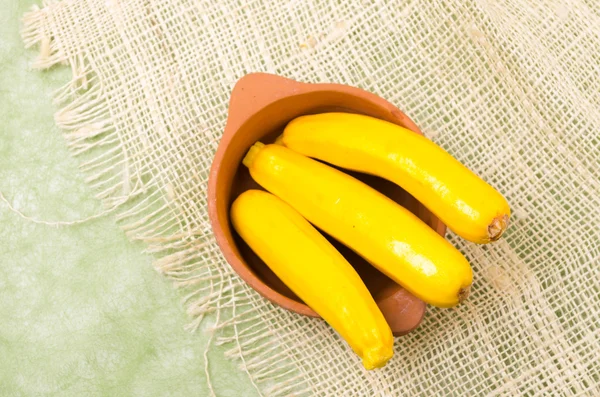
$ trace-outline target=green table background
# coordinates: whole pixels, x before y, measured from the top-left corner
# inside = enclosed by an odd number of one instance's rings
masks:
[[[204,396],[209,394],[204,369],[203,353],[209,336],[202,331],[192,334],[183,329],[187,320],[177,293],[166,279],[153,270],[151,257],[143,254],[143,245],[130,243],[110,215],[78,226],[50,227],[23,220],[0,202],[0,396]],[[70,157],[60,132],[53,120],[52,92],[70,80],[70,69],[62,66],[41,72],[32,70],[30,66],[38,51],[24,49],[19,33],[22,16],[37,0],[0,0],[0,190],[17,209],[36,219],[70,221],[84,218],[102,212],[102,207],[87,187],[74,159]],[[226,348],[216,346],[209,351],[209,365],[213,386],[218,396],[252,396],[257,394],[246,375],[222,355]]]

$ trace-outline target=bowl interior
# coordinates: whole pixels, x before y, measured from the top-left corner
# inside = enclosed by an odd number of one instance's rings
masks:
[[[266,265],[243,241],[234,231],[229,220],[229,209],[233,201],[243,192],[249,189],[263,189],[251,178],[247,168],[241,164],[241,160],[252,144],[259,140],[264,143],[272,143],[281,133],[288,122],[301,115],[329,112],[342,112],[363,114],[394,122],[389,110],[376,106],[371,102],[359,97],[333,91],[323,91],[306,93],[286,98],[267,106],[246,121],[232,136],[226,147],[221,164],[217,172],[216,202],[218,218],[228,244],[237,258],[241,259],[241,264],[274,292],[295,302],[303,303]],[[397,185],[377,177],[341,170],[361,180],[412,212],[437,231],[444,225],[419,202]],[[357,271],[376,300],[395,283],[348,248],[324,234]],[[260,291],[260,286],[246,280],[254,288]],[[273,299],[273,294],[268,298]]]

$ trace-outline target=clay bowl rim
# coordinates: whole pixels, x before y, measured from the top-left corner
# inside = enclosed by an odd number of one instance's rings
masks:
[[[282,294],[267,284],[256,275],[248,264],[239,259],[229,241],[219,221],[219,214],[217,200],[217,182],[219,178],[221,165],[227,147],[246,122],[267,107],[294,96],[301,96],[309,93],[332,92],[339,94],[353,96],[365,100],[375,106],[390,113],[390,117],[396,125],[401,125],[417,134],[424,135],[413,121],[398,108],[386,100],[373,93],[348,85],[333,83],[304,83],[279,76],[261,73],[247,74],[237,82],[231,94],[229,112],[225,129],[212,162],[208,182],[208,209],[210,221],[216,241],[225,259],[235,272],[254,290],[274,304],[293,312],[310,317],[321,318],[318,314],[303,302],[299,302]],[[236,90],[242,84],[245,79],[258,75],[287,82],[296,88],[267,99],[263,104],[255,105],[242,121],[232,126],[230,115],[233,101]],[[436,226],[432,228],[444,237],[446,230],[446,225],[437,218]],[[225,214],[231,234],[235,233],[231,225],[229,214]],[[376,303],[387,297],[372,293]],[[236,168],[241,164],[241,158]],[[267,131],[266,135],[271,131]]]

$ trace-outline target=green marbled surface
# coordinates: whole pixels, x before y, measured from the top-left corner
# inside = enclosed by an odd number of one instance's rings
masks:
[[[79,226],[53,227],[35,224],[22,219],[0,202],[0,396],[208,396],[203,356],[208,337],[204,332],[191,334],[183,329],[187,321],[177,293],[167,280],[153,270],[151,257],[144,255],[142,245],[130,243],[110,215]],[[102,207],[86,184],[75,159],[71,158],[61,135],[53,120],[52,92],[70,79],[70,69],[61,66],[42,72],[31,70],[30,65],[37,55],[37,50],[24,50],[19,34],[20,18],[35,1],[29,0],[0,0],[0,190],[17,209],[36,219],[69,221],[84,218],[102,211]],[[222,355],[227,347],[212,347],[209,356],[211,378],[218,396],[251,396],[256,394],[246,375]]]

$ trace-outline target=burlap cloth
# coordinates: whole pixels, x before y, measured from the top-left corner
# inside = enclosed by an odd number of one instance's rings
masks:
[[[230,354],[250,376],[257,390],[266,395],[390,396],[479,395],[600,395],[600,180],[600,15],[598,1],[461,0],[451,1],[333,1],[67,0],[49,3],[24,16],[23,36],[27,46],[40,45],[39,68],[47,68],[61,62],[73,68],[73,80],[55,96],[61,107],[55,118],[108,212],[114,212],[131,239],[142,240],[157,257],[156,266],[181,288],[195,329],[205,314],[211,313],[213,343],[230,343]],[[420,125],[427,135],[505,194],[513,209],[512,224],[504,240],[487,246],[474,245],[449,234],[448,238],[465,253],[474,268],[475,280],[471,298],[457,309],[430,309],[420,329],[395,341],[396,355],[384,370],[366,372],[344,342],[322,321],[300,317],[272,306],[243,284],[224,261],[213,238],[206,211],[207,172],[224,126],[230,90],[239,77],[254,71],[271,72],[304,81],[345,83],[368,89],[397,104]]]

